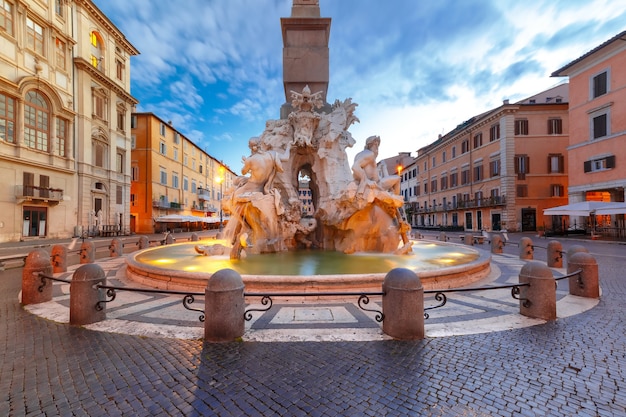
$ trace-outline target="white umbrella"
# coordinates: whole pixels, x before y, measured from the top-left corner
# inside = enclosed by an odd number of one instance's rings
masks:
[[[622,214],[626,214],[626,202],[613,202],[606,206],[601,208],[596,209],[595,214],[598,215],[609,215]]]
[[[173,223],[194,222],[199,222],[204,221],[204,218],[195,216],[184,215],[174,214],[169,214],[171,215],[166,215],[158,217],[155,221],[158,222],[169,222]]]
[[[558,215],[581,216],[589,216],[595,213],[598,209],[606,207],[611,203],[602,202],[594,201],[584,201],[561,206],[559,206],[543,210],[544,215]]]

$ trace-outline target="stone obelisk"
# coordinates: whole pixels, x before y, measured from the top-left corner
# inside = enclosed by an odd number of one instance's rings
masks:
[[[312,93],[322,92],[322,100],[327,104],[327,94],[329,79],[329,42],[331,19],[320,17],[319,0],[293,0],[291,16],[287,18],[281,18],[281,23],[283,42],[283,82],[286,101],[281,108],[281,118],[286,118],[292,110],[291,103],[291,91],[301,93],[307,84]]]

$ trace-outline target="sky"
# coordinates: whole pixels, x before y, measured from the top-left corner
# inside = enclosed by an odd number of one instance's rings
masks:
[[[330,34],[330,79],[327,101],[351,99],[358,104],[355,114],[359,119],[349,130],[358,142],[347,152],[350,160],[362,149],[366,138],[375,134],[381,137],[379,160],[405,152],[415,153],[472,116],[500,106],[505,98],[514,103],[568,80],[549,76],[555,71],[626,29],[626,2],[611,0],[448,0],[427,1],[405,0],[320,0],[321,16],[332,18]],[[140,102],[136,111],[153,113],[164,121],[171,121],[176,129],[216,159],[222,161],[238,174],[242,169],[241,157],[249,155],[248,140],[263,133],[266,120],[279,118],[280,107],[285,101],[282,79],[282,41],[280,17],[290,17],[292,0],[93,0],[141,54],[131,58],[131,94]]]

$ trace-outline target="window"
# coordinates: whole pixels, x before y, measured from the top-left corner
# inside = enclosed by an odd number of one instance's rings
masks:
[[[174,172],[172,174],[172,187],[178,189],[179,187],[179,180],[178,173]]]
[[[55,0],[55,11],[56,15],[62,18],[63,16],[63,0]]]
[[[54,143],[54,153],[62,157],[66,157],[66,148],[68,128],[69,123],[66,119],[56,118],[56,135]]]
[[[116,59],[116,76],[118,80],[123,81],[124,79],[125,70],[125,66],[123,62],[119,59]]]
[[[517,119],[519,120],[515,120],[515,135],[528,135],[528,120],[524,119]]]
[[[139,168],[137,165],[133,165],[131,168],[131,180],[134,181],[139,181]]]
[[[160,168],[160,184],[166,186],[167,184],[167,173],[164,168]]]
[[[199,173],[202,174],[203,172],[203,165],[199,165]]]
[[[500,176],[501,164],[500,159],[498,159],[490,161],[490,177]]]
[[[104,58],[102,47],[103,43],[101,37],[96,31],[92,31],[90,34],[91,61],[92,66],[98,69],[98,70],[102,70],[102,62]]]
[[[426,181],[423,185],[424,190],[424,194],[428,194],[429,192],[428,188],[428,184]]]
[[[178,158],[178,149],[174,148],[173,152],[174,160],[176,160],[177,162]]]
[[[137,117],[136,115],[132,115],[131,118],[131,129],[137,127]]]
[[[180,140],[180,135],[177,131],[174,135],[174,142],[175,144],[179,144]]]
[[[563,197],[564,195],[564,186],[559,184],[552,184],[551,187],[551,196],[554,197]]]
[[[0,138],[6,142],[11,143],[15,143],[15,133],[14,129],[15,125],[15,100],[12,98],[2,94],[0,94]]]
[[[12,11],[13,5],[6,0],[0,0],[0,29],[12,35],[13,33],[13,18]]]
[[[469,139],[467,139],[462,141],[462,147],[461,154],[463,154],[469,151]]]
[[[118,108],[117,111],[117,129],[120,131],[124,132],[125,130],[125,110],[123,109]]]
[[[441,179],[441,189],[442,191],[447,189],[448,187],[448,178],[447,176],[443,176]]]
[[[117,186],[116,184],[116,204],[123,204],[123,186],[118,184]]]
[[[562,134],[562,120],[559,118],[553,118],[548,120],[548,134],[553,135],[558,134]]]
[[[189,181],[187,177],[183,177],[183,189],[184,191],[188,191],[189,189]]]
[[[434,168],[436,165],[436,158],[434,155],[432,158],[432,163],[431,167]]]
[[[101,88],[92,88],[93,102],[93,117],[98,118],[104,121],[108,120],[107,119],[107,103],[106,92]]]
[[[94,165],[97,167],[104,168],[105,152],[105,148],[103,144],[97,141],[94,145]]]
[[[584,162],[584,173],[590,172],[599,171],[615,168],[615,155],[611,155],[602,158],[598,158],[590,160]]]
[[[124,154],[121,152],[117,152],[116,155],[116,172],[120,173],[124,173]]]
[[[490,127],[490,142],[500,139],[500,126],[499,124],[495,124]]]
[[[479,181],[483,179],[483,165],[477,165],[473,167],[474,172],[473,175],[474,181]]]
[[[527,197],[528,195],[528,186],[525,184],[518,184],[516,188],[516,196],[519,197]]]
[[[131,136],[131,149],[135,149],[136,147],[136,136],[137,135],[133,134]]]
[[[605,113],[592,118],[592,128],[593,130],[592,135],[593,139],[600,138],[608,135],[607,114]]]
[[[458,186],[458,173],[456,172],[450,174],[450,187],[454,187]]]
[[[548,157],[548,172],[551,173],[563,173],[564,171],[564,156],[560,154],[549,154]]]
[[[164,142],[160,142],[160,144],[159,151],[161,155],[165,155],[167,154],[166,145]]]
[[[24,110],[24,140],[26,145],[31,148],[43,151],[48,151],[49,141],[49,130],[50,132],[49,117],[50,117],[47,103],[41,94],[35,91],[29,91],[26,95]]]
[[[446,161],[446,151],[443,151],[442,154],[442,163],[445,163]]]
[[[162,122],[160,125],[160,135],[164,137],[166,132],[166,129],[164,124]]]
[[[455,158],[456,156],[456,146],[453,146],[452,149],[452,158]]]
[[[197,191],[197,185],[195,180],[192,180],[191,185],[191,191],[192,193],[196,193]]]
[[[437,192],[437,181],[438,180],[435,179],[431,180],[431,192]]]
[[[474,149],[475,149],[482,146],[483,142],[482,133],[479,133],[475,135],[473,139],[473,145]]]
[[[419,184],[415,186],[414,187],[414,194],[415,196],[419,196],[420,194],[420,186]]]
[[[596,98],[607,93],[608,89],[608,82],[607,72],[605,71],[597,75],[592,78],[592,98]]]
[[[462,170],[461,175],[461,185],[465,185],[469,184],[470,180],[470,173],[469,168],[465,168],[467,169]]]
[[[183,162],[184,166],[188,166],[188,156],[185,154],[183,158]]]
[[[525,174],[529,173],[529,157],[526,155],[515,155],[514,163],[515,171],[516,174]]]
[[[57,67],[62,70],[66,70],[66,44],[62,41],[56,37],[55,42],[55,58]]]
[[[27,37],[27,47],[35,52],[40,55],[44,56],[44,42],[43,27],[36,23],[31,18],[27,17],[26,19]]]

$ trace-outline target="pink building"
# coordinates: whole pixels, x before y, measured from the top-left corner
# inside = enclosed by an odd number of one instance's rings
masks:
[[[551,74],[555,77],[569,77],[570,91],[569,121],[570,128],[568,152],[569,178],[568,195],[570,204],[583,201],[624,201],[624,190],[626,180],[626,31],[624,31]],[[611,216],[599,216],[596,220],[599,226],[616,231],[624,228],[624,216],[620,214]],[[587,218],[576,218],[569,221],[586,222]]]

